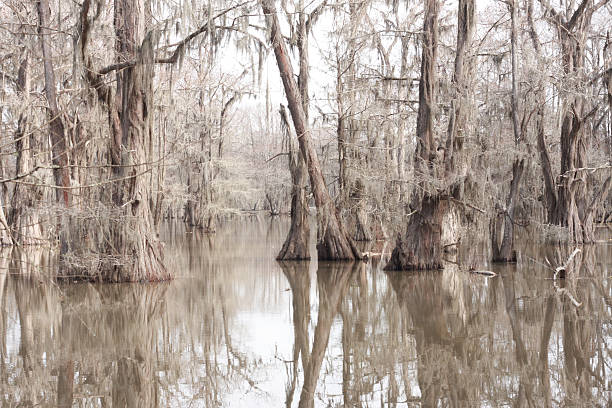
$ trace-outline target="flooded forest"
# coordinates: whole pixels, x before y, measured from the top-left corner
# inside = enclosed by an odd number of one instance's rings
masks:
[[[0,0],[0,407],[612,407],[612,0]]]

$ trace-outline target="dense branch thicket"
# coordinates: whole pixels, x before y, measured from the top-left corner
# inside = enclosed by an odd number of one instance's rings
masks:
[[[0,0],[0,103],[0,245],[58,245],[62,259],[59,276],[104,281],[152,281],[172,278],[163,263],[163,247],[156,234],[163,219],[175,219],[212,234],[223,227],[224,218],[263,209],[273,215],[292,214],[292,228],[278,259],[308,259],[308,205],[317,207],[318,258],[353,259],[362,256],[354,242],[398,237],[388,269],[439,268],[474,228],[488,242],[491,260],[513,261],[515,234],[581,243],[597,242],[596,224],[611,219],[612,87],[612,40],[608,31],[612,10],[608,1],[498,0],[481,10],[474,1],[412,3],[408,1],[244,1],[86,0],[79,2]],[[278,104],[286,105],[291,116],[277,113]]]

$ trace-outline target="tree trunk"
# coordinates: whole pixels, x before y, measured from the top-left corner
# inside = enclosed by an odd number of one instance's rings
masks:
[[[421,77],[419,81],[419,106],[417,116],[417,143],[414,166],[415,174],[424,175],[413,192],[412,205],[417,210],[410,218],[404,235],[398,235],[397,242],[385,270],[437,269],[442,268],[442,251],[441,244],[443,211],[449,206],[447,201],[441,202],[437,192],[429,190],[426,186],[431,184],[426,180],[434,175],[433,169],[435,149],[433,134],[433,110],[436,88],[436,67],[439,0],[427,0],[425,4],[425,10],[423,32],[423,42],[421,62]]]
[[[308,218],[309,212],[306,194],[306,175],[304,162],[300,153],[291,142],[288,119],[284,108],[281,108],[281,122],[286,130],[289,149],[288,160],[289,167],[292,180],[291,226],[287,237],[276,259],[279,260],[299,260],[310,259],[309,245],[310,227]]]
[[[415,153],[415,174],[422,174],[426,177],[434,176],[433,171],[434,157],[436,149],[433,132],[433,113],[435,102],[435,95],[437,87],[436,71],[437,57],[438,21],[439,4],[437,0],[426,0],[425,5],[425,13],[423,31],[423,41],[421,63],[421,77],[419,81],[419,105],[417,115],[417,126],[416,130],[417,140],[417,145]],[[417,188],[413,198],[414,207],[418,207],[418,201],[422,195]],[[420,181],[422,187],[424,181]]]
[[[199,160],[195,165],[196,170],[195,173],[191,167],[188,170],[188,178],[187,182],[189,197],[185,205],[185,216],[184,220],[189,226],[200,229],[207,233],[214,233],[215,229],[214,222],[215,214],[212,208],[212,200],[211,175],[212,171],[211,150],[212,149],[209,129],[205,129],[200,132],[200,139],[202,152]]]
[[[170,275],[163,264],[163,250],[153,226],[152,212],[149,203],[151,188],[144,175],[138,175],[147,161],[148,135],[151,124],[149,115],[153,112],[152,99],[152,81],[154,73],[153,58],[153,45],[149,34],[145,37],[143,1],[115,0],[115,28],[117,36],[116,49],[120,59],[137,60],[136,66],[127,69],[117,75],[117,105],[122,131],[121,138],[117,137],[112,138],[111,149],[114,157],[120,158],[121,167],[113,167],[113,173],[117,178],[129,176],[127,180],[113,183],[113,203],[120,208],[126,208],[122,211],[125,219],[119,219],[115,222],[114,231],[115,238],[113,244],[130,263],[117,267],[111,280],[124,281],[153,281],[169,279]],[[147,163],[145,169],[150,170],[151,165]],[[135,44],[141,44],[139,49]]]
[[[306,195],[306,170],[304,160],[300,152],[291,141],[290,127],[285,109],[281,105],[281,121],[287,137],[287,143],[289,151],[288,163],[292,181],[291,222],[289,233],[278,255],[276,260],[291,260],[310,259],[309,244],[310,230],[308,201]],[[299,16],[297,45],[299,54],[299,67],[298,86],[306,123],[308,123],[309,109],[309,71],[308,42],[309,30],[302,2],[299,5],[300,12]]]
[[[81,10],[81,54],[85,67],[85,77],[91,87],[95,89],[99,99],[109,112],[109,123],[111,131],[110,146],[110,159],[112,166],[112,177],[119,180],[111,185],[111,201],[109,205],[111,213],[108,220],[108,229],[103,233],[109,236],[97,241],[94,250],[100,259],[96,264],[96,270],[81,270],[85,278],[113,282],[133,282],[166,280],[172,277],[163,264],[163,249],[155,231],[150,200],[152,187],[146,177],[152,165],[147,162],[149,143],[150,115],[153,111],[152,99],[152,81],[154,73],[153,58],[153,46],[150,33],[145,35],[144,15],[145,9],[143,1],[115,0],[114,19],[116,39],[115,45],[117,60],[122,61],[136,61],[135,65],[127,68],[117,74],[117,91],[115,95],[103,82],[100,74],[93,68],[91,60],[85,53],[90,28],[88,18],[90,0],[85,0]]]
[[[277,62],[297,136],[301,153],[307,166],[312,190],[317,209],[318,229],[318,240],[317,247],[319,260],[339,260],[360,258],[361,255],[348,235],[339,219],[337,211],[325,184],[316,152],[311,140],[301,99],[290,62],[285,47],[284,40],[280,32],[280,27],[273,0],[261,0],[262,9],[267,18],[271,34],[271,42],[273,46]]]
[[[351,236],[355,241],[371,241],[372,233],[368,224],[368,216],[366,208],[367,199],[365,192],[365,185],[357,167],[361,161],[358,143],[359,127],[355,112],[357,103],[356,96],[358,86],[356,76],[356,69],[359,47],[356,40],[366,5],[366,3],[348,3],[349,12],[349,29],[346,34],[347,38],[346,49],[342,50],[336,47],[336,74],[337,132],[340,195],[338,200],[338,204]]]
[[[406,232],[403,236],[399,235],[394,250],[384,270],[417,270],[442,269],[442,259],[443,249],[441,244],[442,234],[442,225],[444,214],[448,209],[449,200],[441,200],[437,197],[425,197],[421,203],[421,210],[412,215],[408,223]]]
[[[74,362],[71,360],[65,360],[60,363],[58,370],[57,397],[57,406],[61,408],[67,408],[72,407],[74,396]]]
[[[354,220],[354,228],[353,239],[356,241],[372,241],[372,233],[368,221],[368,213],[366,209],[366,202],[367,198],[364,184],[359,177],[353,184],[352,192],[350,196],[351,202],[350,206],[351,210],[351,216]]]
[[[22,184],[15,182],[10,210],[7,221],[10,229],[10,236],[13,243],[20,245],[35,245],[45,243],[45,237],[43,224],[37,207],[38,203],[37,196],[42,196],[41,189],[33,186],[29,188]],[[28,121],[26,114],[22,112],[18,119],[18,125],[14,137],[17,156],[15,164],[15,176],[27,174],[33,170],[32,149],[33,149],[27,127]],[[24,55],[18,71],[17,84],[18,95],[27,103],[29,99],[29,88],[28,71],[29,59],[24,45],[22,49]],[[8,244],[7,237],[2,237],[3,244]]]
[[[48,44],[48,36],[52,33],[49,28],[50,18],[50,9],[48,0],[40,0],[36,2],[39,22],[38,30],[43,57],[45,86],[45,93],[48,104],[47,111],[49,122],[52,157],[52,162],[54,166],[53,172],[56,186],[70,187],[70,171],[68,167],[68,155],[64,131],[64,124],[62,118],[62,113],[57,106],[56,84],[54,70],[52,62],[52,54]],[[58,203],[63,200],[65,207],[69,206],[71,197],[70,190],[56,188],[56,199]]]
[[[11,232],[11,228],[5,214],[4,209],[7,207],[5,202],[4,189],[0,188],[0,247],[14,245],[15,241]]]
[[[493,218],[492,223],[492,257],[494,262],[516,262],[516,253],[514,250],[514,209],[517,201],[520,183],[524,169],[524,159],[517,159],[513,164],[513,177],[505,208],[498,216]],[[501,245],[499,245],[499,233],[503,229]]]
[[[454,67],[451,108],[447,131],[447,137],[445,149],[445,175],[454,184],[462,184],[467,172],[468,167],[463,152],[463,148],[467,124],[467,114],[468,102],[467,98],[469,95],[467,78],[471,73],[466,56],[470,46],[474,25],[474,1],[459,1],[457,45]],[[461,198],[461,189],[458,189],[459,194],[457,198]]]
[[[548,221],[550,223],[568,228],[569,239],[576,243],[594,243],[594,212],[605,198],[610,187],[610,177],[605,181],[600,189],[589,195],[593,188],[593,181],[584,169],[587,163],[586,147],[589,143],[583,129],[585,122],[595,112],[595,108],[586,114],[584,66],[586,33],[596,6],[591,6],[589,0],[583,0],[567,21],[561,14],[545,3],[547,19],[556,27],[560,44],[565,86],[560,94],[562,123],[560,136],[561,156],[561,171],[557,181],[558,188],[554,194],[550,186],[555,184],[553,180],[544,140],[543,129],[538,128],[538,146],[542,160],[542,169],[545,180]],[[532,16],[532,8],[530,3],[528,9],[531,36],[540,60],[539,46]]]
[[[459,241],[460,223],[460,210],[452,203],[451,198],[461,198],[467,167],[462,150],[466,123],[464,110],[467,88],[464,72],[466,67],[465,54],[469,46],[474,25],[474,0],[460,0],[458,7],[458,23],[457,50],[453,80],[455,90],[448,130],[444,163],[437,162],[438,149],[435,143],[433,132],[433,111],[437,89],[436,80],[438,18],[439,0],[428,0],[425,6],[423,50],[419,86],[419,107],[417,115],[417,147],[415,151],[415,173],[423,176],[414,191],[411,206],[416,209],[409,219],[406,231],[403,235],[399,235],[391,257],[384,269],[391,270],[440,269],[442,264],[443,245],[449,246]],[[443,176],[446,188],[441,191],[431,179]],[[444,170],[441,175],[435,168],[444,164]]]
[[[503,223],[503,231],[501,247],[498,247],[497,242],[500,224],[495,216],[493,223],[495,230],[493,231],[494,241],[492,242],[493,262],[516,262],[516,253],[514,250],[514,208],[517,202],[520,184],[522,178],[524,167],[524,159],[516,158],[513,163],[512,172],[513,177],[511,183],[510,190],[502,217]],[[518,68],[517,55],[516,51],[518,34],[517,29],[518,9],[515,0],[512,0],[509,4],[511,16],[511,66],[512,78],[511,111],[515,146],[519,145],[523,137],[519,122],[518,107],[519,100],[518,95]]]

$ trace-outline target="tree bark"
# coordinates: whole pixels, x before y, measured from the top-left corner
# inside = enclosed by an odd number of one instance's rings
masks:
[[[62,114],[58,108],[57,101],[55,75],[52,60],[52,53],[48,43],[47,37],[52,33],[49,28],[50,14],[49,0],[38,0],[36,3],[39,23],[38,30],[43,57],[45,88],[45,93],[48,104],[47,110],[47,114],[49,121],[49,126],[52,156],[52,162],[54,166],[53,172],[56,186],[70,187],[70,172],[68,166],[68,155],[65,137],[64,124],[62,118]],[[69,206],[71,198],[70,190],[66,189],[56,189],[56,199],[58,203],[63,200],[65,207]]]
[[[493,262],[516,262],[516,253],[514,250],[514,208],[517,202],[520,185],[522,179],[525,161],[516,157],[513,163],[512,170],[512,180],[505,208],[502,215],[502,222],[498,223],[496,217],[492,220],[495,229],[493,233],[494,239],[492,243]],[[523,138],[522,131],[519,122],[519,100],[518,96],[519,90],[518,79],[517,42],[518,34],[517,30],[518,8],[515,0],[510,0],[509,5],[511,16],[511,72],[512,80],[511,103],[511,113],[513,126],[514,142],[517,148]],[[499,233],[499,226],[503,225],[503,230],[501,246],[497,247],[497,237]]]
[[[592,214],[601,202],[599,195],[609,183],[605,182],[599,192],[594,192],[589,199],[589,194],[593,189],[593,184],[585,171],[580,169],[585,168],[587,161],[586,154],[587,136],[583,130],[585,122],[596,110],[586,113],[586,100],[584,94],[584,68],[586,32],[593,14],[597,6],[591,5],[589,0],[583,0],[573,12],[569,20],[548,4],[542,1],[549,22],[556,28],[560,45],[565,86],[560,95],[562,109],[561,113],[562,121],[560,136],[561,169],[557,182],[558,187],[554,196],[549,185],[553,183],[549,162],[543,141],[543,134],[538,128],[538,145],[542,161],[542,168],[546,187],[548,222],[560,226],[567,227],[570,240],[577,243],[594,243],[594,227]],[[530,6],[527,11],[530,19],[532,41],[537,45],[537,38],[533,26],[532,11]],[[599,7],[604,3],[598,3]]]
[[[441,202],[437,192],[429,190],[427,178],[434,176],[434,168],[435,150],[433,132],[433,108],[436,89],[436,70],[439,0],[427,0],[425,4],[425,12],[423,30],[423,42],[421,62],[421,77],[419,81],[419,106],[417,116],[417,126],[416,130],[417,142],[414,165],[415,173],[423,177],[413,192],[412,206],[418,210],[410,217],[404,236],[398,235],[397,242],[385,270],[437,269],[442,269],[441,257],[442,253],[441,243],[443,210],[447,209],[448,201]]]
[[[353,239],[356,241],[372,241],[372,235],[368,220],[368,213],[366,209],[366,202],[367,198],[365,185],[360,177],[354,182],[350,197],[351,201],[351,216],[354,220],[353,225],[354,223]]]
[[[116,74],[117,90],[115,94],[103,82],[100,74],[93,68],[91,60],[86,54],[87,40],[90,30],[88,15],[91,0],[85,0],[81,10],[81,54],[85,67],[85,77],[91,87],[96,90],[99,99],[108,111],[111,134],[109,151],[113,178],[122,179],[112,184],[112,196],[109,205],[111,213],[105,239],[98,240],[96,250],[101,258],[96,271],[81,271],[87,279],[115,282],[157,281],[171,279],[172,275],[163,265],[163,249],[154,226],[152,211],[150,207],[151,187],[144,173],[151,170],[151,164],[147,162],[147,152],[151,141],[149,137],[150,117],[153,111],[152,100],[152,81],[154,73],[154,64],[153,46],[150,33],[145,33],[144,15],[145,9],[144,1],[115,0],[114,17],[116,39],[115,44],[116,58],[120,61],[137,61],[133,65]]]
[[[525,159],[516,159],[513,164],[513,168],[512,172],[513,176],[505,208],[500,215],[502,221],[498,223],[497,217],[491,221],[495,223],[494,228],[492,244],[493,262],[516,262],[516,253],[514,250],[514,210],[518,197],[520,182],[521,182],[524,170]],[[498,239],[499,231],[503,226],[502,241],[500,246],[498,246]]]
[[[438,22],[439,4],[438,0],[426,0],[425,5],[425,13],[423,29],[423,41],[421,61],[421,77],[419,81],[419,105],[417,115],[417,125],[416,129],[417,143],[415,154],[415,174],[420,174],[433,176],[433,164],[436,149],[433,132],[433,119],[435,100],[435,95],[437,87],[436,68],[437,60]],[[418,192],[413,195],[413,201],[418,200],[422,193]],[[418,208],[418,203],[414,206]]]
[[[444,158],[445,163],[437,163],[438,148],[435,144],[433,132],[433,112],[437,89],[436,78],[439,0],[428,0],[425,5],[425,13],[423,30],[424,34],[421,67],[421,77],[419,83],[419,106],[417,116],[417,145],[414,164],[415,174],[422,177],[413,193],[411,206],[415,209],[408,222],[404,235],[399,235],[391,257],[384,269],[389,270],[442,269],[443,239],[449,244],[456,244],[459,239],[460,215],[451,200],[462,197],[467,165],[462,153],[462,142],[465,123],[464,107],[467,93],[465,74],[466,67],[465,54],[470,43],[473,30],[475,9],[473,0],[460,0],[458,6],[458,24],[457,49],[453,82],[455,93],[447,134],[447,151]],[[432,180],[442,176],[445,188],[440,190]],[[436,171],[436,166],[444,165],[442,175]]]
[[[545,195],[544,198],[544,204],[547,210],[547,220],[552,220],[553,216],[556,211],[557,203],[557,196],[551,162],[545,139],[544,121],[545,117],[545,104],[539,104],[536,110],[536,133],[537,147],[540,158],[540,163],[544,180]],[[538,72],[543,68],[540,43],[535,28],[535,24],[533,18],[533,0],[529,0],[527,10],[527,15],[529,27],[529,33],[536,55]],[[543,84],[540,83],[536,88],[535,93],[535,101],[542,101],[546,99]]]
[[[40,243],[43,237],[42,230],[42,224],[38,218],[38,212],[32,207],[36,201],[32,197],[38,195],[38,191],[29,191],[23,184],[15,183],[10,209],[7,222],[10,227],[7,231],[8,237],[2,237],[3,244],[11,244],[26,245]],[[31,153],[30,138],[27,133],[28,117],[22,112],[19,116],[14,137],[17,156],[15,164],[15,175],[26,174],[31,170]],[[24,44],[21,50],[23,56],[19,67],[17,81],[17,95],[27,103],[29,95],[29,84],[28,73],[29,57]]]
[[[474,3],[471,1],[460,1],[459,6],[456,56],[455,58],[453,80],[453,95],[451,103],[451,108],[447,132],[445,155],[446,177],[460,177],[456,180],[460,183],[467,173],[467,167],[462,153],[467,123],[467,116],[466,111],[467,106],[468,86],[466,75],[469,68],[467,66],[466,55],[470,45],[474,26]]]
[[[276,260],[291,260],[310,259],[309,237],[310,233],[308,201],[306,195],[306,170],[304,160],[299,150],[295,148],[291,140],[289,121],[285,109],[281,105],[281,121],[287,137],[288,153],[288,163],[292,181],[291,208],[291,226],[287,237]],[[310,27],[307,23],[307,19],[302,0],[298,6],[300,10],[298,24],[297,46],[299,54],[299,65],[298,86],[306,123],[308,123],[309,111],[309,71],[308,42]]]
[[[306,194],[306,178],[304,161],[300,153],[291,141],[291,137],[288,119],[284,107],[281,105],[281,122],[285,130],[289,152],[288,153],[288,163],[292,181],[291,216],[291,226],[287,237],[276,259],[279,260],[301,260],[310,259],[309,237],[310,235],[309,212]]]
[[[189,226],[200,229],[207,233],[215,233],[215,224],[214,222],[216,215],[212,205],[212,159],[212,143],[211,139],[210,128],[208,128],[200,131],[201,155],[197,162],[194,164],[195,172],[190,165],[188,172],[187,182],[189,197],[185,205],[184,220]]]
[[[267,18],[270,30],[271,40],[284,88],[296,132],[301,153],[306,164],[317,210],[318,228],[318,240],[317,247],[319,260],[350,260],[362,257],[345,230],[340,220],[336,209],[327,189],[321,170],[320,164],[309,133],[301,97],[294,77],[293,70],[286,51],[284,40],[280,32],[280,27],[273,0],[261,0],[262,9]]]
[[[441,244],[442,234],[442,225],[444,213],[448,210],[449,200],[442,200],[438,197],[425,197],[421,203],[421,210],[412,215],[407,226],[406,232],[403,236],[399,235],[396,244],[385,270],[416,270],[443,269],[442,259],[443,249]]]

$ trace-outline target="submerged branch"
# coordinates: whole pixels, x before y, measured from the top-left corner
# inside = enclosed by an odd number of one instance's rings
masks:
[[[566,271],[570,263],[577,253],[581,252],[580,248],[575,248],[573,252],[570,255],[564,264],[556,268],[555,271],[553,278],[555,280],[559,278],[559,274],[562,272]]]

